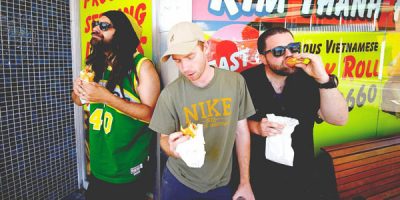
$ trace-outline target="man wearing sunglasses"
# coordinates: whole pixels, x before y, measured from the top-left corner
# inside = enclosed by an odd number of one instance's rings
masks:
[[[151,166],[148,161],[151,143],[155,135],[148,127],[160,90],[160,80],[152,62],[136,51],[140,43],[141,29],[134,18],[120,11],[109,11],[102,14],[99,20],[92,23],[91,53],[86,60],[86,64],[91,66],[95,73],[94,82],[84,82],[79,78],[74,81],[72,97],[75,104],[82,106],[81,98],[89,103],[89,140],[91,177],[85,199],[101,200],[116,199],[146,199],[145,194],[149,191],[148,184],[153,178],[147,174]]]
[[[248,86],[257,113],[249,118],[248,122],[251,133],[251,183],[256,199],[315,199],[316,188],[311,187],[314,163],[313,127],[315,122],[321,119],[330,124],[337,125],[345,125],[348,117],[348,109],[345,100],[337,88],[337,78],[333,75],[328,75],[324,68],[324,65],[320,56],[301,52],[301,44],[295,41],[291,32],[283,27],[269,29],[260,35],[258,39],[258,51],[260,55],[261,64],[242,73]],[[266,137],[273,137],[282,133],[285,124],[271,122],[265,116],[270,113],[280,116],[298,119],[299,123],[291,135],[294,154],[293,167],[267,160],[265,156],[266,148]],[[309,63],[298,62],[290,67],[285,60],[290,57],[300,60],[310,59]]]

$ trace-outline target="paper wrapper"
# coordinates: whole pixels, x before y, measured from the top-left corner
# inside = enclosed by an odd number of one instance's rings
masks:
[[[197,126],[196,132],[194,138],[190,137],[190,139],[182,143],[178,144],[176,150],[179,154],[184,162],[186,163],[186,165],[192,168],[200,168],[203,166],[206,152],[205,149],[205,142],[203,134],[203,126],[204,125],[200,124],[195,125]]]
[[[92,66],[87,66],[82,70],[80,72],[80,79],[86,82],[93,82],[94,80],[95,74],[91,67]],[[80,98],[82,104],[89,103],[84,100]]]
[[[291,145],[292,141],[291,135],[295,128],[299,123],[297,119],[287,117],[277,116],[273,114],[267,114],[268,120],[274,122],[282,124],[285,126],[281,133],[273,136],[268,136],[266,139],[266,144],[265,153],[266,159],[282,164],[289,166],[293,166],[294,154],[293,149]]]

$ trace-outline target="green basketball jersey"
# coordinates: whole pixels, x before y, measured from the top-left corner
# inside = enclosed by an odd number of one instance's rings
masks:
[[[153,134],[148,127],[148,122],[141,121],[133,118],[110,106],[100,103],[91,103],[89,107],[90,112],[89,125],[90,163],[92,174],[97,178],[112,183],[126,183],[135,181],[143,172],[143,168],[148,158],[151,139]],[[117,85],[113,92],[116,95],[122,98],[121,89],[124,89],[125,100],[132,102],[141,103],[139,96],[135,90],[137,86],[137,81],[132,69],[131,80],[126,77],[123,80],[123,88],[121,88]],[[147,59],[140,54],[137,54],[134,59],[137,68],[137,72],[140,73],[140,67],[143,61]],[[104,78],[98,82],[105,87],[112,68],[108,67],[104,74]]]

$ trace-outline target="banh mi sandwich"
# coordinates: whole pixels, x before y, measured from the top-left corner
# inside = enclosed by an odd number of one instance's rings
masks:
[[[187,128],[182,128],[182,125],[180,129],[184,136],[188,135],[193,138],[195,137],[196,129],[197,131],[197,126],[195,124],[191,123],[190,122]]]
[[[92,69],[91,65],[87,65],[83,70],[81,70],[80,74],[80,78],[84,81],[88,82],[92,82],[94,81],[95,73]]]
[[[285,62],[286,66],[291,67],[295,67],[296,64],[301,64],[299,63],[305,64],[306,64],[306,65],[310,63],[311,60],[308,58],[299,58],[290,57],[286,58]]]

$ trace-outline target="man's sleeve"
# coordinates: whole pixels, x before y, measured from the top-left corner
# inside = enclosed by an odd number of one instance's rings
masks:
[[[152,118],[149,125],[149,128],[159,133],[168,134],[175,132],[175,120],[173,105],[172,101],[168,92],[164,89],[161,93],[156,104],[155,110],[154,110]]]

